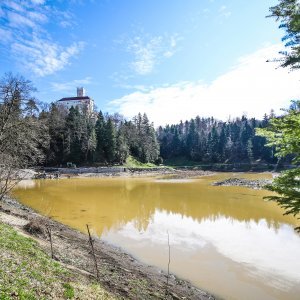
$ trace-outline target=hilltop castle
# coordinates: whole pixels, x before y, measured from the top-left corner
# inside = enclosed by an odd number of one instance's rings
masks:
[[[88,114],[92,114],[94,110],[94,100],[88,96],[85,95],[85,89],[82,87],[78,87],[77,90],[77,97],[69,97],[63,98],[57,101],[57,104],[62,106],[69,110],[73,105],[74,108],[77,107],[83,112],[84,111],[88,113]]]

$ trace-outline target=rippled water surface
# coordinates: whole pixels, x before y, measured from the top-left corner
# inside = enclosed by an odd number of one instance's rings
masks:
[[[267,174],[235,174],[223,173],[190,180],[147,178],[101,178],[46,180],[24,182],[13,192],[20,201],[44,214],[84,232],[87,222],[93,229],[94,233],[110,243],[120,246],[143,262],[166,269],[168,260],[167,231],[169,232],[171,249],[171,272],[190,281],[195,285],[225,299],[300,299],[300,236],[294,232],[293,227],[297,224],[296,219],[291,216],[283,216],[283,211],[275,203],[263,201],[263,197],[270,192],[254,190],[243,187],[231,187],[211,186],[212,182],[225,179],[231,176],[244,177],[251,179],[271,176]]]

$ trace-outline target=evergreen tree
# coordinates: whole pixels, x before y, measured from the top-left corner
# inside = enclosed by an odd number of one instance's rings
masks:
[[[179,136],[179,131],[178,133],[179,129],[177,128],[175,128],[174,137],[173,135],[172,144],[172,155],[177,156],[181,154],[181,142]]]
[[[208,162],[212,163],[219,162],[247,162],[257,160],[273,163],[274,161],[272,150],[264,146],[266,142],[265,138],[253,135],[256,127],[262,127],[268,125],[268,115],[262,122],[254,119],[248,120],[245,115],[240,119],[232,120],[229,122],[223,122],[210,118],[205,119],[198,117],[185,122],[181,121],[179,124],[167,125],[158,129],[157,134],[160,145],[160,155],[165,159],[183,156],[188,159],[200,162]]]
[[[105,160],[105,149],[104,151],[105,144],[105,140],[104,142],[105,136],[105,129],[106,125],[102,111],[100,111],[97,117],[97,120],[95,126],[95,130],[97,143],[95,153],[95,161],[100,162],[104,162]]]
[[[294,101],[289,110],[286,111],[286,115],[280,117],[274,118],[270,120],[270,126],[266,128],[257,130],[257,134],[266,138],[268,142],[267,146],[275,147],[276,153],[275,155],[280,158],[289,155],[293,155],[295,164],[300,162],[300,101]],[[267,198],[278,202],[282,207],[286,209],[286,214],[292,214],[295,216],[300,216],[300,168],[298,167],[295,169],[286,171],[280,174],[268,188],[269,190],[277,193],[279,195],[273,196],[268,196]],[[296,229],[300,232],[300,226]]]
[[[186,152],[187,156],[191,159],[195,159],[197,155],[198,136],[196,129],[195,119],[192,119],[191,120],[189,123],[187,136],[186,143]]]
[[[105,157],[107,162],[110,163],[114,162],[116,158],[116,133],[115,126],[111,118],[108,118],[108,120],[105,127],[104,138],[104,148]]]
[[[82,158],[83,162],[92,162],[94,161],[96,146],[97,148],[97,143],[95,127],[92,120],[87,114],[83,114],[85,115],[82,115],[82,129],[81,146]]]
[[[125,163],[127,158],[129,155],[129,147],[126,139],[125,132],[125,128],[122,123],[117,134],[116,143],[116,159],[118,163],[123,164]]]
[[[227,142],[226,132],[225,130],[226,126],[227,125],[223,124],[219,138],[218,142],[217,151],[219,155],[220,161],[224,161],[225,157],[226,142]]]
[[[61,109],[52,103],[50,109],[48,113],[44,112],[40,118],[44,116],[47,124],[49,136],[49,146],[46,152],[46,163],[49,164],[54,164],[54,165],[63,163],[65,159],[64,155],[65,153],[64,147],[65,147],[64,139],[66,119],[66,112]]]
[[[72,107],[70,107],[69,113],[66,119],[66,128],[65,135],[66,147],[64,148],[66,157],[69,162],[81,163],[82,159],[82,143],[81,145],[83,134],[83,128],[82,117],[77,106],[76,108]]]
[[[300,68],[300,5],[299,0],[280,0],[278,5],[271,7],[270,9],[271,15],[270,13],[269,17],[274,17],[278,21],[280,21],[280,25],[279,27],[285,29],[286,33],[282,40],[285,42],[286,51],[279,52],[284,56],[276,60],[280,62],[282,67],[288,67],[295,70]]]

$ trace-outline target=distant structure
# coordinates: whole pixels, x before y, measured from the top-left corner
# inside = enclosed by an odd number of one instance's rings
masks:
[[[60,105],[66,108],[66,109],[70,109],[73,105],[74,108],[77,107],[83,112],[87,112],[89,115],[93,114],[94,108],[94,100],[88,96],[85,95],[85,89],[82,87],[77,87],[77,97],[71,97],[63,98],[57,101],[58,105]]]

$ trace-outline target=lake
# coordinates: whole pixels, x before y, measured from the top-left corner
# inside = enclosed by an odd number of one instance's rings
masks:
[[[180,277],[188,280],[196,286],[224,299],[300,299],[300,236],[294,232],[293,228],[297,223],[293,216],[283,216],[283,210],[274,203],[262,199],[271,192],[260,190],[254,190],[244,187],[211,186],[212,182],[232,177],[255,178],[270,178],[271,174],[243,174],[219,173],[215,175],[201,177],[197,179],[147,178],[92,178],[24,181],[14,191],[14,195],[23,203],[33,208],[41,213],[70,226],[85,232],[87,223],[91,226],[93,233],[109,243],[120,247],[144,263],[166,270],[168,261],[168,233],[170,238],[171,258],[170,271]]]

